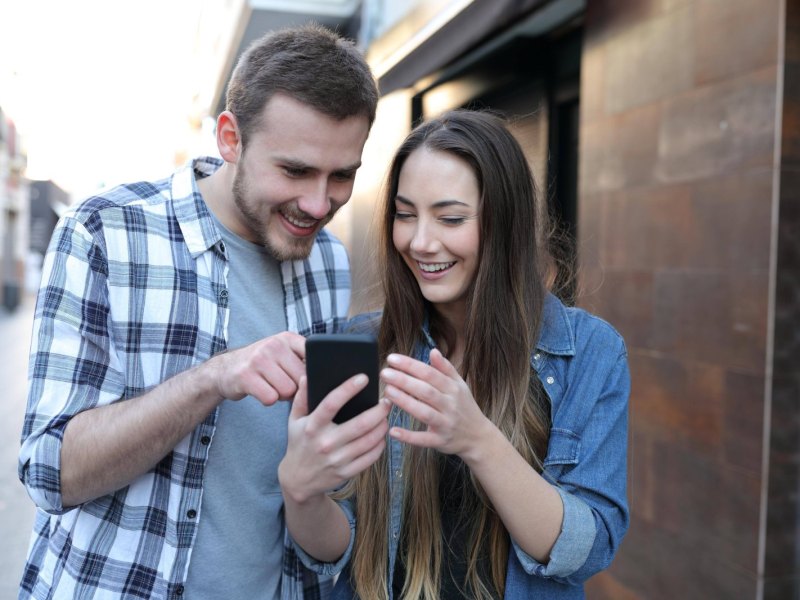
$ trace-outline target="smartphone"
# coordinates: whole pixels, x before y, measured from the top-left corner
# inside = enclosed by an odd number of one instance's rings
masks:
[[[327,394],[346,380],[359,373],[365,374],[369,379],[367,386],[345,404],[334,417],[333,421],[338,424],[343,423],[378,403],[379,386],[378,381],[378,352],[377,341],[373,336],[364,334],[315,334],[307,337],[305,346],[308,389],[308,405],[310,413],[320,404]]]

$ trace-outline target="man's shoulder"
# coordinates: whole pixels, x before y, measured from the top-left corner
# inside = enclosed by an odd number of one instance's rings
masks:
[[[124,210],[133,206],[151,206],[164,203],[170,199],[170,177],[155,181],[143,181],[121,184],[98,192],[74,205],[67,214],[84,223],[108,211]]]

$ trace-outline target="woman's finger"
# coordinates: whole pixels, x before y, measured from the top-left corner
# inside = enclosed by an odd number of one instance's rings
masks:
[[[401,442],[419,447],[432,448],[440,448],[442,444],[440,436],[430,431],[414,431],[398,427],[392,427],[389,431],[389,435],[393,438]]]
[[[387,385],[385,389],[385,394],[390,401],[415,419],[429,426],[437,424],[440,413],[436,408],[429,403],[423,402],[405,392],[404,390],[397,388],[391,385]]]
[[[304,375],[300,380],[299,386],[293,400],[289,419],[292,420],[296,420],[307,415],[308,414],[307,393],[307,380]]]
[[[369,378],[364,374],[357,374],[344,382],[330,392],[314,410],[309,416],[315,426],[320,426],[332,421],[335,416],[343,406],[359,392],[366,387]]]

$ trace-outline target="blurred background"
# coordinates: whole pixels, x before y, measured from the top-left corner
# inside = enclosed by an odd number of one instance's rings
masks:
[[[0,598],[15,597],[34,509],[16,478],[16,456],[25,400],[25,376],[33,302],[42,256],[56,219],[66,206],[106,185],[164,175],[198,153],[214,154],[213,121],[223,107],[226,82],[237,56],[250,41],[269,29],[314,20],[337,29],[361,45],[380,83],[382,98],[352,199],[332,224],[350,250],[354,273],[354,310],[370,303],[375,276],[370,270],[373,208],[391,154],[416,120],[459,106],[491,108],[506,113],[525,149],[551,211],[573,242],[566,245],[576,269],[575,302],[614,323],[627,340],[632,376],[629,482],[632,525],[612,568],[588,582],[587,596],[598,599],[800,599],[800,91],[800,3],[789,0],[284,0],[140,0],[135,3],[83,0],[0,0],[0,275],[2,284],[0,377],[7,391],[0,408],[0,537]]]

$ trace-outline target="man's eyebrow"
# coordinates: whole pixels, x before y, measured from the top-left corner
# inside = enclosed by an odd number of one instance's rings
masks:
[[[275,161],[292,168],[301,169],[308,169],[312,168],[311,166],[301,160],[288,157],[277,156]]]
[[[469,204],[455,199],[445,199],[433,203],[432,208],[445,208],[455,206],[471,208]],[[415,206],[412,201],[400,195],[395,196],[395,201],[408,206]]]
[[[358,160],[358,162],[348,166],[336,170],[336,172],[352,172],[356,171],[362,166],[362,162]]]
[[[280,163],[288,167],[296,169],[313,170],[315,171],[319,169],[298,159],[278,156],[276,160]],[[363,162],[359,161],[358,162],[344,167],[340,169],[336,169],[334,172],[340,173],[341,172],[356,172],[361,166]]]

